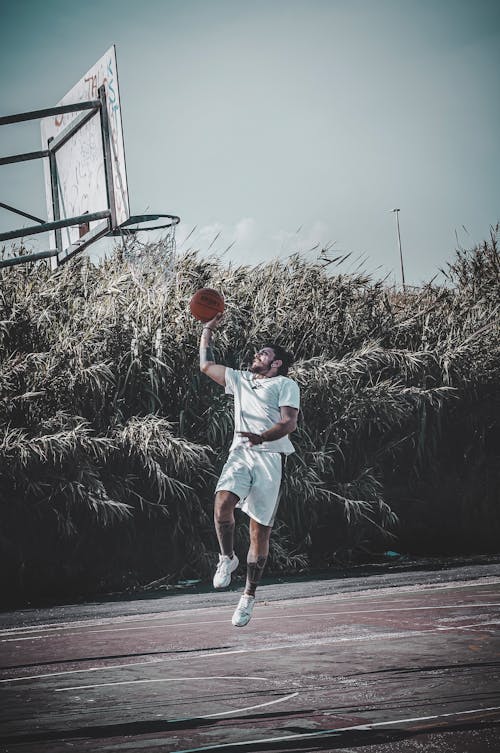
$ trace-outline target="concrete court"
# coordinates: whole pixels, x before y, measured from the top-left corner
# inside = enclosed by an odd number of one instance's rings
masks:
[[[479,567],[380,575],[341,583],[336,579],[262,586],[252,622],[245,628],[233,628],[229,620],[241,589],[240,583],[228,592],[183,594],[154,599],[14,612],[0,616],[0,750],[7,752],[111,751],[182,752],[191,751],[360,751],[364,753],[451,752],[484,753],[500,751],[500,566],[487,565]]]

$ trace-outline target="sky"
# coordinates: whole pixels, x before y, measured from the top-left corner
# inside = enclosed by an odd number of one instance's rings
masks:
[[[401,276],[395,214],[390,211],[398,207],[406,282],[416,285],[437,277],[459,247],[469,248],[488,237],[491,227],[500,220],[499,184],[500,164],[500,4],[495,0],[147,0],[141,1],[0,0],[0,116],[55,105],[112,44],[116,44],[131,213],[158,212],[180,215],[177,248],[196,247],[203,253],[219,253],[234,264],[256,263],[302,251],[312,258],[325,246],[334,254],[351,253],[345,271],[359,266],[376,277],[400,283]],[[41,217],[47,217],[41,161],[0,167],[0,200]],[[39,122],[0,127],[0,153],[7,155],[40,149]],[[22,227],[23,219],[0,209],[0,229]]]

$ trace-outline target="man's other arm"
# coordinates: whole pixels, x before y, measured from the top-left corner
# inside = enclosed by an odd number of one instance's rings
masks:
[[[282,406],[280,409],[281,416],[279,421],[271,427],[259,435],[249,432],[238,432],[240,436],[246,437],[252,445],[258,445],[265,441],[272,441],[277,440],[293,432],[297,427],[298,409],[288,406]]]

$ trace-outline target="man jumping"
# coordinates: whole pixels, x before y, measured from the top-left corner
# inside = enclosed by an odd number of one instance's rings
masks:
[[[288,435],[296,429],[300,402],[299,386],[285,375],[294,358],[277,344],[265,344],[255,355],[249,371],[239,371],[215,363],[211,342],[212,335],[221,322],[223,314],[219,314],[203,326],[200,342],[200,370],[224,388],[226,393],[234,396],[235,414],[235,431],[228,458],[217,484],[215,497],[214,520],[221,553],[213,582],[215,589],[229,586],[232,574],[240,564],[234,550],[235,507],[241,508],[250,518],[250,545],[247,557],[247,576],[245,589],[232,618],[232,625],[240,627],[249,623],[255,601],[255,592],[264,570],[269,551],[269,541],[277,509],[282,472],[282,456],[292,453],[294,449]]]

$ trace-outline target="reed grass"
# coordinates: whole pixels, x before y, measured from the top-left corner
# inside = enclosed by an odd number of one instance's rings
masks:
[[[43,262],[0,271],[0,554],[6,591],[18,599],[138,587],[155,579],[167,583],[179,577],[209,577],[217,549],[211,522],[213,489],[234,430],[231,405],[223,391],[199,373],[197,362],[199,327],[187,309],[193,291],[208,285],[224,292],[227,318],[216,339],[217,358],[236,369],[248,363],[254,348],[266,340],[278,341],[297,356],[290,375],[301,385],[302,405],[299,427],[293,439],[298,451],[289,457],[269,565],[274,573],[320,567],[380,555],[388,545],[419,553],[491,548],[499,533],[498,494],[498,386],[500,371],[498,227],[486,242],[468,252],[460,250],[444,271],[445,282],[402,291],[360,272],[346,273],[331,263],[308,261],[299,255],[255,266],[236,266],[189,251],[171,258],[169,284],[158,285],[151,270],[139,280],[121,250],[96,265],[80,258],[51,274]],[[243,519],[238,528],[237,550],[244,555],[249,532]]]

